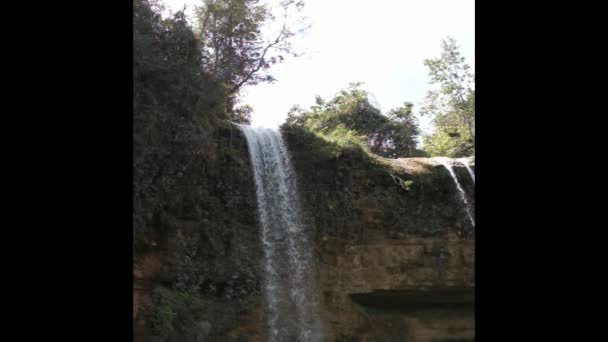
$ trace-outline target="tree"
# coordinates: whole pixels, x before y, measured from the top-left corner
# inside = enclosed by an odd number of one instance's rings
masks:
[[[424,149],[432,155],[431,151],[451,152],[450,158],[474,154],[475,138],[475,124],[474,77],[469,71],[470,67],[465,63],[465,59],[460,53],[456,42],[452,37],[442,40],[442,52],[439,58],[425,60],[424,63],[429,69],[432,84],[438,84],[438,88],[427,93],[424,105],[421,110],[421,115],[427,115],[431,117],[436,128],[435,136],[424,140]],[[428,145],[441,142],[443,147]],[[454,142],[449,144],[444,140],[449,138]],[[446,149],[447,144],[455,147]]]
[[[415,137],[420,133],[417,120],[413,113],[413,104],[410,102],[405,102],[403,106],[393,109],[388,112],[389,123],[388,128],[389,133],[387,135],[390,139],[388,154],[392,157],[407,156],[411,157],[417,155],[416,147],[417,143]]]
[[[182,12],[163,19],[159,9],[146,0],[133,0],[133,7],[133,207],[134,251],[140,251],[146,248],[148,240],[156,234],[149,215],[172,193],[177,190],[175,186],[175,175],[181,173],[193,159],[191,155],[206,155],[214,144],[214,131],[220,119],[226,119],[221,105],[224,101],[223,88],[209,76],[202,66],[198,42]]]
[[[201,49],[204,66],[216,80],[224,85],[227,97],[226,108],[228,113],[232,112],[235,105],[237,93],[246,85],[253,85],[263,82],[272,82],[276,79],[267,71],[272,65],[283,61],[286,55],[297,55],[293,48],[291,38],[295,35],[294,28],[290,26],[292,11],[300,11],[303,7],[303,1],[288,0],[279,2],[282,13],[279,26],[270,40],[265,40],[262,30],[265,25],[277,24],[277,20],[270,7],[264,4],[260,4],[259,0],[204,0],[203,5],[197,8],[198,24],[200,33]]]
[[[393,158],[411,156],[415,154],[416,143],[415,138],[419,133],[417,121],[412,112],[413,104],[405,102],[404,106],[389,111],[388,116],[383,115],[379,109],[372,105],[369,99],[369,93],[361,88],[362,83],[351,83],[347,89],[341,91],[330,101],[326,101],[320,97],[316,96],[316,104],[307,111],[297,106],[293,107],[288,114],[287,124],[303,127],[310,131],[322,134],[334,136],[338,134],[352,136],[364,136],[367,144],[372,152],[385,157]]]
[[[423,140],[423,145],[427,153],[432,156],[448,156],[452,157],[457,155],[458,146],[457,141],[452,138],[446,131],[440,129],[432,135],[425,136]]]
[[[236,123],[251,125],[251,116],[253,112],[253,107],[250,105],[244,105],[236,108],[230,113],[229,114],[229,120]]]

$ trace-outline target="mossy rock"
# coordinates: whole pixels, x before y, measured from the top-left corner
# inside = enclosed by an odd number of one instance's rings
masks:
[[[285,126],[281,129],[298,173],[300,189],[307,211],[314,214],[311,223],[317,227],[318,236],[327,235],[362,240],[366,239],[366,229],[380,225],[387,238],[397,238],[412,234],[423,236],[434,236],[450,230],[455,231],[462,237],[474,237],[474,228],[468,220],[465,209],[454,182],[445,167],[430,158],[387,159],[374,155],[356,145],[342,146],[298,127]],[[465,190],[469,202],[474,206],[474,185],[465,167],[454,166],[454,170],[461,185]],[[323,145],[330,145],[329,150],[342,149],[339,153],[325,154]]]

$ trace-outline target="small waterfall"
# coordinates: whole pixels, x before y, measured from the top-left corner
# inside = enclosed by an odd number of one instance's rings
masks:
[[[264,287],[266,302],[267,341],[272,342],[294,341],[303,342],[322,342],[320,319],[318,315],[318,295],[310,229],[306,231],[296,186],[295,172],[291,164],[288,152],[280,134],[277,130],[265,128],[253,128],[247,125],[235,124],[245,134],[255,179],[257,206],[262,232],[261,236],[264,253],[263,263],[265,276]]]
[[[453,170],[452,159],[443,157],[436,157],[432,159],[434,159],[443,165],[447,169],[453,180],[456,186],[460,196],[465,206],[465,209],[468,217],[473,226],[475,226],[475,222],[474,217],[471,211],[471,207],[466,198],[466,195],[459,182]]]
[[[457,161],[461,162],[466,168],[470,175],[474,183],[475,183],[475,174],[473,170],[471,168],[469,164],[469,159],[467,158],[459,158],[461,159],[457,159]]]

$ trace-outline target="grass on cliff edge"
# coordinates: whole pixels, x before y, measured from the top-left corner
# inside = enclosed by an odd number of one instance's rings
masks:
[[[365,137],[343,127],[325,132],[313,132],[304,128],[285,124],[281,128],[290,148],[298,157],[315,165],[330,161],[347,160],[353,160],[373,173],[385,175],[389,174],[393,176],[393,181],[407,190],[413,185],[414,178],[423,184],[430,185],[439,177],[444,177],[448,174],[441,164],[430,158],[417,157],[392,159],[382,157],[371,152],[366,142]]]

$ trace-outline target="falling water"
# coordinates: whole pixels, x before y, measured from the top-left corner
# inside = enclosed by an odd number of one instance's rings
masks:
[[[467,158],[459,158],[461,159],[457,159],[457,161],[461,162],[466,168],[468,171],[474,183],[475,183],[475,174],[473,170],[471,168],[469,164],[469,159]]]
[[[311,238],[307,235],[311,232],[305,228],[297,193],[294,169],[292,168],[287,150],[280,134],[277,130],[265,128],[253,128],[249,126],[237,124],[246,137],[255,180],[258,212],[262,230],[261,236],[264,252],[264,259],[267,335],[267,341],[272,342],[279,341],[318,342],[322,340],[320,321],[318,315],[318,298]]]
[[[467,215],[473,226],[475,226],[475,223],[473,215],[471,211],[471,208],[466,198],[466,195],[459,182],[453,170],[452,161],[450,158],[440,157],[433,158],[443,165],[447,169],[453,180],[458,190],[460,196],[464,204]]]

